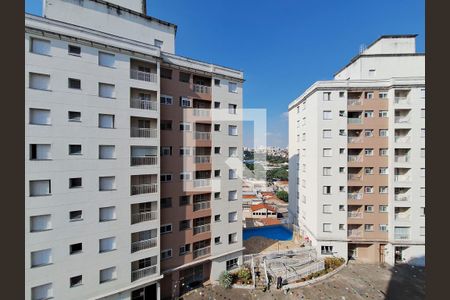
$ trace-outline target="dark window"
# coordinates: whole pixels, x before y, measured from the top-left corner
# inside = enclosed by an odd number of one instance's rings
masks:
[[[69,188],[74,188],[81,187],[82,185],[82,178],[70,178],[69,181]]]
[[[190,228],[190,220],[183,220],[181,221],[180,222],[179,229],[180,231],[185,230]]]
[[[172,79],[172,70],[163,68],[161,68],[160,71],[160,77],[163,78],[168,79]]]
[[[188,205],[190,202],[190,196],[180,196],[179,201],[180,205],[179,203],[180,206]]]
[[[168,198],[161,198],[161,208],[168,208],[172,207],[172,198],[170,197],[166,197]]]
[[[220,79],[214,79],[214,82],[215,86],[220,86]]]
[[[71,256],[73,254],[81,253],[82,251],[82,243],[76,243],[78,244],[74,244],[70,245],[70,252]]]
[[[82,275],[78,275],[78,276],[71,277],[70,280],[70,287],[74,287],[82,284]]]
[[[216,154],[220,154],[220,147],[214,147],[214,153]]]
[[[161,120],[160,123],[160,129],[163,130],[172,130],[172,120]]]
[[[214,170],[214,176],[216,177],[220,177],[220,170]]]
[[[184,82],[189,83],[190,79],[190,74],[188,73],[180,72],[179,75],[179,80],[180,82]]]
[[[217,222],[221,221],[220,214],[219,215],[215,215],[214,220],[215,218],[216,223]]]
[[[78,55],[78,57],[81,53],[81,48],[77,46],[69,45],[68,48],[68,53],[74,55]]]
[[[70,221],[75,221],[82,220],[82,210],[78,210],[74,211],[70,211],[69,216],[70,214]]]
[[[216,131],[220,131],[220,124],[214,124],[214,130]]]
[[[220,102],[214,102],[214,107],[215,109],[219,109],[220,107]]]
[[[80,145],[69,145],[69,155],[81,155],[82,153],[82,146]]]
[[[35,144],[30,144],[30,158],[31,160],[36,159],[37,159],[37,145]]]
[[[81,112],[71,111],[68,112],[68,117],[69,121],[71,121],[80,122],[81,120]]]
[[[68,81],[68,87],[72,89],[81,89],[81,80],[72,78],[69,78]]]

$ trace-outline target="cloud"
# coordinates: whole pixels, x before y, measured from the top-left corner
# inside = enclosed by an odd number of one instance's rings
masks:
[[[283,112],[281,115],[281,118],[284,120],[288,120],[288,111],[285,111],[287,112]]]

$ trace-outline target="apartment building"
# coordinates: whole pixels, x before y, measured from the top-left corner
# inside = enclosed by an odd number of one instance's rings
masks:
[[[333,80],[316,82],[289,105],[289,221],[297,225],[302,236],[314,246],[321,255],[334,255],[372,263],[385,262],[391,264],[403,262],[419,265],[425,265],[425,54],[415,52],[415,35],[390,35],[380,37],[335,74]]]
[[[129,299],[136,300],[170,298],[183,292],[183,287],[208,280],[216,281],[221,271],[233,268],[242,262],[242,220],[236,199],[241,199],[240,169],[236,166],[242,158],[241,153],[234,150],[242,148],[241,119],[243,74],[239,71],[175,55],[176,25],[146,15],[145,1],[139,0],[44,0],[42,16],[25,15],[25,158],[26,162],[25,191],[25,289],[26,299]],[[168,129],[168,120],[173,124],[173,130]],[[190,224],[191,229],[185,228],[183,224]],[[167,75],[171,69],[173,80]]]

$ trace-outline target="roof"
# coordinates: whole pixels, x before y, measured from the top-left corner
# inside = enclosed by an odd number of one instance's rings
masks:
[[[264,209],[264,208],[270,211],[275,212],[276,212],[276,209],[271,206],[270,206],[266,204],[256,204],[258,205],[253,205],[250,207],[252,211],[261,210],[259,209]]]
[[[273,196],[276,195],[272,192],[261,192],[261,195],[264,196]]]
[[[267,226],[268,225],[276,225],[281,224],[281,221],[277,219],[269,218],[261,218],[257,220]]]
[[[257,198],[257,196],[252,194],[248,195],[243,195],[243,199],[252,199]]]

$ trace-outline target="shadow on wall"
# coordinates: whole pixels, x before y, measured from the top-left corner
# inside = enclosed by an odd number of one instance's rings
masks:
[[[420,266],[409,265],[413,263],[425,263],[425,256],[420,256],[409,261],[409,264],[400,264],[396,265],[390,269],[391,273],[391,276],[386,293],[385,300],[398,300],[396,299],[420,300],[425,299],[425,267]]]

